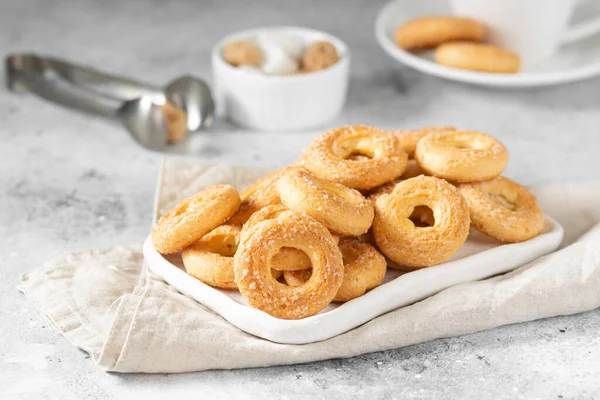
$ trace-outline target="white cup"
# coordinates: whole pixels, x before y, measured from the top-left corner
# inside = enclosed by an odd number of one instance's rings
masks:
[[[486,24],[489,29],[487,38],[491,43],[517,52],[525,66],[533,65],[550,57],[562,45],[583,39],[600,31],[600,18],[595,18],[585,22],[569,27],[569,22],[575,7],[581,1],[575,0],[449,0],[454,14],[474,18]]]

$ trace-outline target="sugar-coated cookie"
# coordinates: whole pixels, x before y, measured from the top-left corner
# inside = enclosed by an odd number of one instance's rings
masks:
[[[478,42],[484,39],[485,32],[485,26],[481,23],[475,20],[469,18],[454,16],[431,16],[411,20],[398,28],[395,35],[396,42],[399,47],[405,50],[412,51],[434,48],[443,43],[450,41],[463,40],[474,41]]]
[[[491,45],[466,42],[455,42],[444,44],[438,47],[435,52],[435,61],[439,64],[454,68],[484,72],[497,73],[517,73],[520,68],[520,57],[514,52]]]

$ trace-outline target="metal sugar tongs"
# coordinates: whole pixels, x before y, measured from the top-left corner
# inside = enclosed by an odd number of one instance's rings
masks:
[[[144,147],[155,150],[165,150],[171,141],[169,135],[177,122],[184,130],[183,121],[187,127],[187,132],[196,132],[208,127],[212,122],[214,107],[210,89],[204,81],[189,75],[179,77],[169,83],[162,89],[126,78],[107,74],[89,67],[77,65],[63,60],[31,54],[14,54],[7,57],[5,61],[5,82],[8,89],[15,92],[31,92],[42,98],[61,105],[120,121],[134,138]],[[176,110],[175,115],[186,120],[180,121],[162,107],[167,103],[173,105],[172,110]]]

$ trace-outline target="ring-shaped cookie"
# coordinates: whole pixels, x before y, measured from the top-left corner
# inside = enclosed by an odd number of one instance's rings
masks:
[[[407,166],[404,172],[400,178],[400,179],[404,180],[416,177],[422,175],[426,174],[425,173],[419,166],[416,160],[412,159],[408,161]]]
[[[539,234],[544,227],[544,218],[543,213],[537,203],[535,196],[522,186],[505,177],[501,176],[488,181],[476,183],[460,184],[458,188],[469,206],[472,224],[479,230],[487,235],[503,242],[521,242],[532,238]]]
[[[228,185],[218,185],[205,188],[197,194],[184,200],[164,215],[152,229],[151,236],[152,242],[156,250],[162,254],[174,253],[182,250],[221,224],[235,213],[240,205],[240,196],[234,188]]]
[[[455,130],[432,133],[422,138],[416,145],[415,158],[422,170],[431,175],[456,182],[471,182],[487,180],[500,175],[508,162],[508,151],[499,141],[492,137],[476,131],[465,131]]]
[[[371,192],[368,198],[372,203],[374,205],[378,198],[384,195],[391,193],[397,184],[402,181],[401,179],[397,179],[382,186]]]
[[[376,213],[373,226],[374,237],[378,247],[386,256],[399,265],[401,269],[411,270],[438,264],[446,260],[460,249],[468,236],[470,223],[468,206],[456,187],[441,179],[425,176],[421,176],[399,182],[389,194],[383,194],[376,199],[375,204]],[[434,219],[433,226],[417,227],[411,218],[417,207],[425,207],[432,210]]]
[[[193,276],[199,280],[211,286],[224,289],[237,289],[234,279],[233,258],[237,250],[239,244],[241,227],[232,225],[223,225],[216,228],[182,251],[182,260],[187,273]],[[282,275],[282,271],[271,269],[274,279],[279,279]]]
[[[401,146],[408,156],[409,160],[414,158],[415,149],[418,141],[430,133],[434,133],[442,131],[450,131],[457,130],[453,127],[428,127],[428,128],[409,130],[392,130],[388,132],[395,136],[398,140]]]
[[[325,227],[313,219],[299,213],[284,218],[277,218],[260,223],[246,239],[242,241],[234,258],[235,281],[242,295],[250,305],[278,318],[287,319],[300,319],[316,314],[324,308],[332,301],[343,281],[343,265],[342,256],[331,235]],[[311,261],[313,272],[310,279],[301,286],[293,287],[283,284],[274,279],[270,272],[272,257],[283,247],[296,248],[306,253]]]
[[[417,227],[421,227],[432,226],[435,224],[435,220],[434,215],[432,210],[426,206],[416,206],[411,214],[409,218],[413,223]],[[378,198],[384,195],[390,194],[394,189],[397,184],[403,180],[397,180],[385,185],[381,187],[376,191],[370,195],[369,199],[374,205]]]
[[[305,253],[298,249],[287,247],[282,247],[273,257],[271,266],[274,271],[294,271],[308,269],[312,267],[311,261]],[[331,234],[335,244],[339,243],[339,236]]]
[[[483,24],[470,18],[454,16],[433,16],[429,17],[423,17],[411,20],[397,28],[395,35],[396,44],[401,48],[409,51],[413,51],[434,48],[443,43],[450,41],[465,40],[477,42],[483,39],[485,32],[485,28]]]
[[[182,251],[182,258],[185,269],[191,275],[203,282],[211,286],[226,289],[236,289],[233,267],[233,258],[238,248],[241,229],[239,226],[227,225],[223,225],[216,228]]]
[[[340,184],[319,178],[304,170],[298,169],[289,171],[280,178],[277,185],[282,203],[290,209],[303,211],[323,224],[329,229],[341,235],[350,236],[358,236],[368,231],[373,221],[374,213],[372,204],[357,191]]]
[[[367,291],[380,285],[384,279],[387,268],[387,264],[384,256],[372,246],[359,240],[345,238],[340,241],[339,248],[342,254],[344,265],[344,277],[343,282],[334,299],[337,302],[345,302],[364,295]],[[298,271],[285,271],[283,275],[287,284],[291,286],[297,286],[302,284],[310,278],[312,271],[309,269]]]
[[[241,241],[244,241],[251,233],[257,225],[265,221],[275,219],[281,216],[292,215],[293,213],[290,209],[283,204],[279,203],[263,207],[251,215],[244,225],[241,234]]]
[[[227,224],[238,225],[243,225],[250,217],[253,213],[266,206],[270,205],[281,204],[279,194],[275,185],[279,178],[288,171],[299,168],[296,166],[287,166],[272,172],[256,181],[240,193],[241,204],[238,212],[227,221]]]
[[[364,126],[348,126],[332,130],[320,136],[312,142],[300,158],[298,163],[320,178],[336,182],[355,189],[366,190],[379,186],[400,176],[404,171],[408,158],[395,137],[382,130]],[[357,153],[369,158],[356,157]]]
[[[439,64],[453,68],[491,73],[518,73],[522,64],[518,54],[509,50],[492,45],[486,44],[467,42],[451,42],[439,46],[435,51],[435,61]]]
[[[290,271],[301,270],[311,268],[311,261],[305,253],[298,249],[286,247],[282,247],[273,257],[271,261],[271,265],[274,270],[283,271]],[[241,241],[248,237],[258,224],[265,221],[281,217],[284,218],[296,212],[281,204],[266,206],[253,214],[244,225],[241,236]],[[336,234],[332,236],[336,244],[339,242],[339,238]]]
[[[369,229],[369,231],[362,235],[355,238],[356,239],[362,242],[373,245],[374,246],[376,245],[373,234],[372,229]]]

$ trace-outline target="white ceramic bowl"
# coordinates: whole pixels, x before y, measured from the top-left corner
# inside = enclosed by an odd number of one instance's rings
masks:
[[[293,27],[265,27],[239,32],[226,37],[217,43],[212,52],[213,89],[218,115],[226,117],[241,126],[258,130],[300,130],[320,126],[334,118],[341,112],[346,99],[349,76],[349,52],[347,46],[339,39],[326,33],[312,29]],[[312,73],[282,76],[258,74],[236,68],[224,61],[222,57],[222,48],[228,42],[236,40],[255,40],[258,34],[269,31],[278,32],[298,37],[308,45],[315,41],[325,40],[331,42],[337,49],[340,59],[336,64],[324,70]]]

